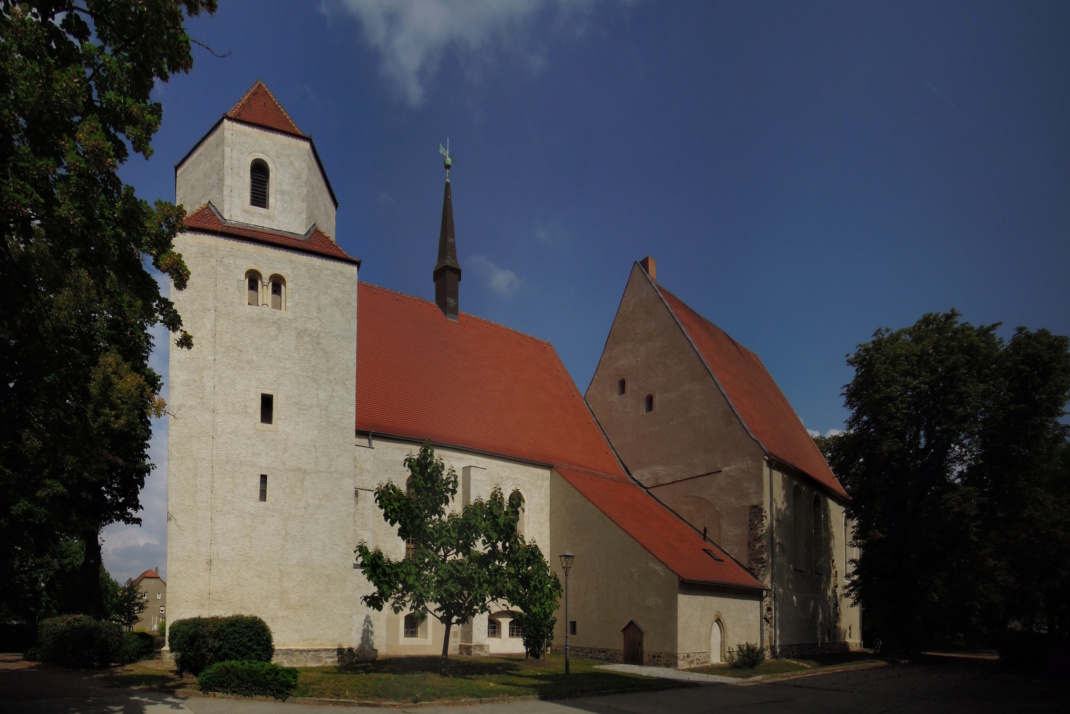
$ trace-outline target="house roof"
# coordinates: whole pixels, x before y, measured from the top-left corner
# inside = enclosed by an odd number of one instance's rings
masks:
[[[549,465],[560,462],[625,478],[623,469],[551,344],[461,312],[456,321],[446,318],[436,304],[362,282],[358,286],[356,430],[420,440]]]
[[[262,81],[258,80],[228,113],[224,114],[228,118],[293,135],[308,138],[301,131]]]
[[[137,585],[146,579],[157,579],[166,584],[160,576],[158,568],[154,570],[147,570],[135,578],[133,582]]]
[[[689,582],[718,584],[746,588],[761,589],[765,586],[719,547],[705,539],[689,525],[638,486],[629,481],[555,464],[555,470],[570,484],[623,530],[680,578]]]
[[[210,202],[185,217],[185,224],[188,229],[270,245],[300,252],[318,255],[354,264],[360,266],[360,260],[350,256],[325,234],[314,225],[303,235],[284,232],[227,221]]]
[[[653,282],[655,288],[688,336],[743,424],[769,456],[805,474],[843,499],[849,496],[831,470],[791,406],[757,355],[741,345],[719,328],[708,321],[663,287]]]

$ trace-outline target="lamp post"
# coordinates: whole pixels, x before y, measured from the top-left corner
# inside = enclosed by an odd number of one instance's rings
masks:
[[[567,551],[559,556],[561,565],[565,575],[565,674],[569,675],[570,655],[569,645],[570,623],[568,613],[568,577],[575,556],[571,552]]]

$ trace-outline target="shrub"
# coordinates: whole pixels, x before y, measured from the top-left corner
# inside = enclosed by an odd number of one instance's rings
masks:
[[[290,696],[296,687],[299,675],[295,668],[278,666],[268,662],[256,661],[220,661],[203,670],[198,678],[198,684],[202,692],[218,692],[246,696],[269,696],[282,700]]]
[[[270,662],[275,651],[269,626],[257,616],[236,615],[227,617],[190,618],[176,621],[170,625],[169,643],[179,672],[188,672],[197,675],[213,664],[228,660]]]
[[[742,643],[734,649],[729,649],[728,658],[731,667],[737,669],[753,669],[760,665],[765,659],[765,653],[764,649],[757,645],[752,643]]]
[[[69,667],[105,667],[119,659],[123,641],[122,627],[115,623],[99,621],[83,615],[64,615],[42,621],[38,628],[38,637],[35,654],[43,661]]]
[[[126,664],[153,657],[155,652],[155,638],[152,634],[145,632],[122,632],[122,643],[118,660],[120,664]]]

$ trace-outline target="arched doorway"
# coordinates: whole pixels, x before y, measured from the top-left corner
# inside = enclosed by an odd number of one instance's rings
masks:
[[[644,664],[643,657],[643,631],[634,621],[630,621],[622,630],[623,640],[623,663],[640,665]]]
[[[723,651],[724,635],[723,624],[719,618],[714,621],[711,628],[710,641],[710,664],[718,664],[724,662]]]

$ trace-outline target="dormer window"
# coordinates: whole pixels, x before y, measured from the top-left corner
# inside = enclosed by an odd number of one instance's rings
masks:
[[[260,293],[261,277],[259,273],[255,271],[248,271],[246,275],[246,295],[247,305],[257,307],[260,305]]]
[[[250,203],[252,206],[266,209],[268,205],[270,172],[266,162],[260,159],[257,159],[252,162],[250,169]]]

